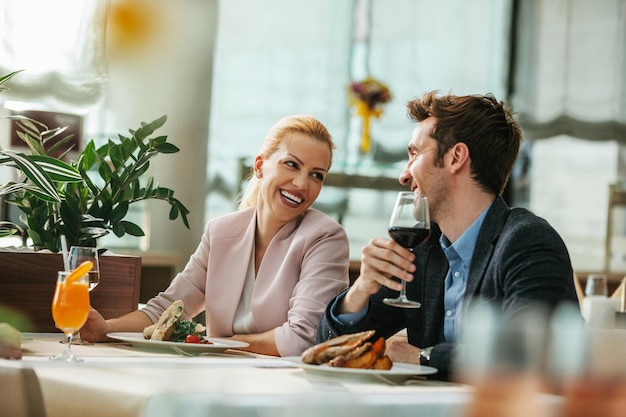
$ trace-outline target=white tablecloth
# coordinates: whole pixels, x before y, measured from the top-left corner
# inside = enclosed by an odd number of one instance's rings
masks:
[[[165,351],[143,351],[121,343],[72,346],[74,353],[84,358],[84,362],[76,364],[49,361],[48,356],[59,353],[63,348],[60,335],[34,334],[25,336],[23,344],[24,356],[21,361],[0,360],[0,366],[27,367],[35,370],[40,383],[48,417],[92,416],[151,417],[227,415],[232,416],[269,415],[273,417],[297,415],[354,415],[359,417],[372,415],[403,416],[459,416],[472,399],[472,388],[464,385],[422,380],[411,381],[407,383],[387,382],[374,378],[311,374],[279,358],[229,351],[225,354],[188,357]]]

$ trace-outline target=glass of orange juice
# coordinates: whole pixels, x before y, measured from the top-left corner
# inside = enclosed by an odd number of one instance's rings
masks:
[[[78,362],[83,361],[71,352],[71,343],[75,334],[83,326],[87,319],[90,307],[89,294],[89,277],[87,272],[78,276],[73,272],[59,271],[54,295],[52,303],[52,314],[56,327],[63,331],[67,339],[64,351],[60,354],[49,358],[53,360],[71,362]]]

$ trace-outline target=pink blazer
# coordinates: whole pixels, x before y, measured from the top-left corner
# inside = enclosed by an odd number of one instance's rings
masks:
[[[258,332],[264,332],[273,329],[276,344],[281,356],[296,356],[315,343],[316,331],[322,314],[330,300],[348,286],[349,244],[345,231],[339,224],[324,214],[314,209],[309,209],[304,216],[285,225],[272,240],[266,251],[257,275],[251,302],[252,315]],[[181,273],[176,276],[168,288],[150,301],[144,310],[155,323],[163,311],[175,300],[180,299],[184,302],[184,317],[188,319],[206,310],[207,335],[214,337],[231,336],[234,317],[243,289],[246,274],[248,270],[255,237],[256,211],[254,207],[232,213],[210,220],[207,224],[200,244]]]

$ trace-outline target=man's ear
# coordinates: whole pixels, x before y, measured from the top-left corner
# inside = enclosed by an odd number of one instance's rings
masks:
[[[457,142],[448,152],[450,160],[449,164],[451,169],[451,173],[455,173],[461,170],[466,166],[469,168],[470,160],[470,156],[469,149],[465,143],[461,142]]]

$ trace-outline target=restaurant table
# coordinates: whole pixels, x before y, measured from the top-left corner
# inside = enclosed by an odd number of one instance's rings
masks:
[[[385,380],[374,377],[351,377],[310,373],[284,359],[231,350],[218,354],[206,354],[190,357],[168,351],[143,350],[125,343],[104,343],[89,345],[73,345],[71,350],[85,361],[80,363],[51,362],[48,357],[63,351],[62,334],[24,334],[22,346],[24,355],[22,360],[0,360],[0,367],[21,367],[34,369],[39,381],[47,417],[98,416],[162,417],[183,416],[250,416],[269,415],[273,417],[288,416],[338,415],[366,417],[374,415],[397,416],[461,416],[473,397],[473,388],[467,385],[414,378],[405,381]]]

